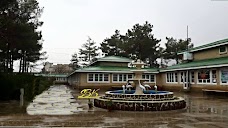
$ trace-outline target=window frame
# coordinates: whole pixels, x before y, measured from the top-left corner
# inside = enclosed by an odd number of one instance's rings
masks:
[[[176,72],[166,72],[166,83],[175,84],[179,83],[178,82],[178,73]],[[168,78],[172,81],[171,78],[172,78],[174,82],[171,82],[168,81]],[[172,74],[173,75],[168,75],[168,74]],[[177,78],[176,76],[177,74]]]
[[[147,79],[146,80],[148,79],[150,81],[145,81],[145,83],[156,83],[156,74],[149,73],[146,73],[142,74],[142,78],[142,79]],[[151,81],[151,77],[153,74],[154,81]],[[145,78],[143,76],[144,74],[145,76]]]
[[[129,73],[114,73],[112,74],[112,83],[126,83],[128,80],[131,80],[135,76],[133,74],[129,74]],[[117,80],[116,81],[114,81],[114,75],[118,75],[116,76],[117,77]],[[131,76],[130,78],[129,76]],[[127,78],[125,79],[125,77]],[[120,79],[122,80],[120,81]],[[121,76],[121,77],[120,77]],[[125,81],[126,80],[126,81]]]
[[[110,81],[109,74],[107,73],[87,73],[87,83],[109,83]],[[105,81],[105,74],[109,75],[108,76],[108,81]],[[92,77],[93,81],[88,80],[90,79],[90,75],[92,75]],[[100,76],[102,76],[102,81],[100,81]],[[96,79],[96,74],[97,76],[97,82]]]
[[[190,84],[195,84],[195,71],[189,71],[189,76],[190,76],[189,80]],[[183,84],[182,80],[182,76],[181,73],[187,74],[187,71],[180,71],[179,74],[179,80],[180,84]],[[192,83],[192,78],[194,81]],[[193,79],[192,77],[193,75]],[[193,73],[193,74],[192,75],[192,73]]]
[[[202,69],[197,71],[197,84],[202,85],[217,85],[217,80],[218,76],[217,75],[217,70],[215,69]],[[199,71],[202,71],[200,70],[205,70],[209,70],[209,78],[210,82],[206,83],[202,82],[199,82]],[[213,73],[212,75],[212,70],[215,70],[216,72],[216,81],[214,84],[213,81],[213,75],[212,77]]]
[[[228,72],[228,68],[223,68],[219,70],[219,74],[220,80],[219,79],[220,85],[224,86],[228,86],[228,80],[226,83],[222,83],[222,78],[221,80],[222,76],[222,70],[227,70]]]
[[[195,71],[190,71],[190,82],[191,84],[195,84]],[[192,80],[193,78],[193,82]],[[192,76],[193,76],[193,77],[192,78]]]
[[[220,47],[219,48],[219,54],[223,54],[227,53],[227,47],[226,46],[222,46]],[[222,53],[220,49],[222,48],[225,48],[225,51],[223,52]]]

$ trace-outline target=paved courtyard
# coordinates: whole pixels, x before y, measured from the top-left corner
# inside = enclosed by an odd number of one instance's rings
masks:
[[[73,108],[77,109],[72,114],[68,110],[72,109],[72,106],[67,106],[70,104],[66,99],[62,105],[59,101],[61,101],[60,97],[58,97],[58,103],[55,104],[54,99],[52,101],[58,109],[62,107],[69,113],[65,115],[63,111],[58,115],[56,111],[51,111],[52,114],[42,113],[44,114],[38,114],[23,112],[11,113],[13,112],[5,113],[0,115],[0,127],[10,127],[14,126],[27,127],[120,127],[149,128],[147,127],[162,128],[228,128],[228,102],[227,98],[223,97],[219,97],[205,96],[200,93],[186,93],[174,92],[174,95],[181,96],[185,98],[187,103],[187,108],[185,109],[172,111],[152,112],[135,112],[117,111],[109,112],[106,110],[98,108],[88,109],[88,100],[84,99],[80,99],[72,100],[74,104]],[[63,92],[65,94],[67,90],[72,93],[74,97],[78,97],[79,92],[72,90],[68,90],[68,88],[57,86],[62,89],[61,95]],[[50,107],[50,103],[43,103],[46,107]],[[67,96],[66,95],[62,96],[72,99],[71,95]],[[11,106],[12,111],[15,110]],[[104,92],[99,92],[100,95]],[[33,105],[33,103],[29,105]],[[20,103],[13,103],[16,104]]]

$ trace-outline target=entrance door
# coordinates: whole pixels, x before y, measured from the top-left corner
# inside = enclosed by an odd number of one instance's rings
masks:
[[[183,89],[186,90],[190,89],[190,85],[189,82],[190,84],[189,79],[189,75],[188,71],[184,71],[182,72],[181,73],[181,81],[183,84]]]

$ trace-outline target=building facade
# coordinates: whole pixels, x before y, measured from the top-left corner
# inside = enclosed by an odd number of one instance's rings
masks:
[[[165,86],[167,88],[171,89],[177,88],[175,89],[194,90],[211,89],[228,90],[228,51],[227,53],[228,45],[228,39],[223,39],[225,40],[221,40],[204,45],[193,48],[183,52],[177,53],[183,58],[183,62],[179,64],[165,68],[166,69],[160,69],[160,80],[158,84]]]
[[[53,79],[54,80],[54,84],[65,84],[67,83],[67,79],[68,73],[69,75],[72,71],[73,73],[73,69],[71,65],[70,67],[70,64],[58,64],[54,65],[53,63],[46,62],[44,65],[44,66],[41,73],[37,74],[34,75],[39,76],[41,76]]]
[[[42,70],[43,73],[50,74],[67,74],[73,72],[73,69],[71,65],[69,64],[58,64],[54,65],[53,63],[46,62],[44,65],[43,69]]]
[[[182,56],[182,63],[176,65],[158,69],[156,68],[144,68],[146,71],[142,76],[143,79],[147,79],[145,83],[151,86],[156,85],[167,90],[193,90],[200,91],[203,89],[211,89],[228,90],[228,39],[218,41],[214,42],[204,45],[193,48],[183,52],[178,53],[181,58]],[[112,56],[108,56],[98,60],[89,66],[87,67],[76,70],[68,76],[68,83],[76,88],[82,89],[83,88],[103,88],[120,87],[124,84],[126,84],[128,80],[134,77],[132,70],[135,68],[128,65],[133,61],[127,58]]]
[[[135,69],[135,67],[131,67],[129,64],[133,61],[132,60],[127,58],[115,56],[109,56],[99,59],[94,63],[87,67],[79,69],[75,71],[68,76],[68,83],[76,88],[82,89],[83,88],[103,88],[120,87],[125,84],[126,84],[128,80],[132,79],[134,76],[133,72],[131,71]],[[157,79],[156,78],[156,74],[158,73],[158,69],[154,68],[147,68],[147,72],[144,73],[142,77],[148,81],[144,82],[150,85],[155,85]]]

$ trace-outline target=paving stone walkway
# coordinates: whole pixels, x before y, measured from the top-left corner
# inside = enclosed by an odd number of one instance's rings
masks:
[[[80,105],[72,95],[72,91],[67,86],[63,85],[58,85],[60,86],[52,86],[46,91],[45,91],[41,94],[35,97],[33,101],[29,104],[26,110],[29,115],[70,115],[79,112],[83,111],[83,109],[81,105]]]

